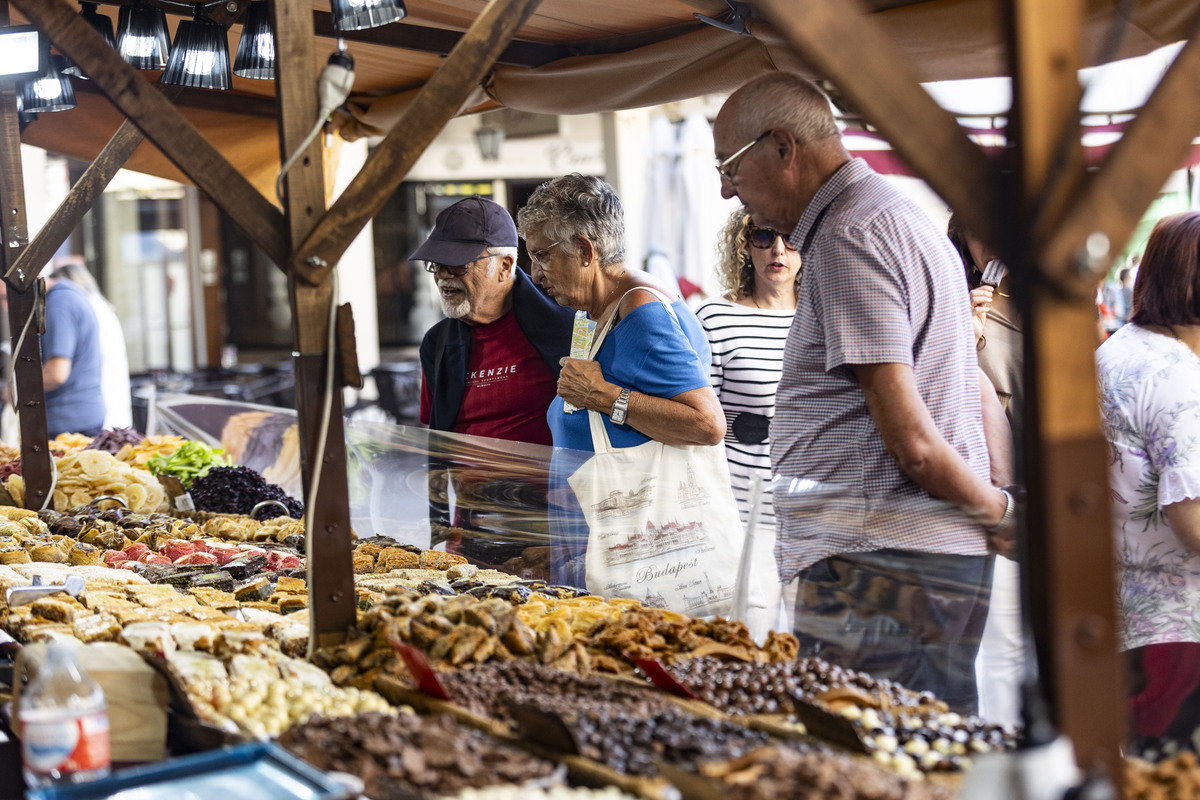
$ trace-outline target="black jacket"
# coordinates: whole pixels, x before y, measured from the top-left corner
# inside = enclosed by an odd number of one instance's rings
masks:
[[[470,359],[471,326],[459,320],[446,318],[437,323],[424,337],[419,351],[421,366],[431,399],[429,427],[434,430],[450,431],[455,424],[464,393]],[[512,296],[512,306],[517,324],[557,379],[561,370],[559,362],[562,357],[569,355],[574,317],[573,309],[560,306],[540,290],[523,270],[515,268]]]

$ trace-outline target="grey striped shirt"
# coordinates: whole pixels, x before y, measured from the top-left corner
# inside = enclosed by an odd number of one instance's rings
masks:
[[[903,473],[888,452],[869,413],[851,365],[894,363],[912,365],[919,391],[939,432],[981,478],[988,479],[989,467],[982,426],[977,365],[969,305],[962,302],[964,282],[960,260],[946,238],[922,210],[856,158],[831,175],[807,208],[790,240],[801,249],[805,272],[794,323],[787,340],[771,435],[771,465],[779,478],[773,498],[779,526],[777,552],[781,579],[790,580],[797,571],[835,553],[872,551],[886,548],[967,555],[986,555],[983,529],[952,506],[932,498]]]

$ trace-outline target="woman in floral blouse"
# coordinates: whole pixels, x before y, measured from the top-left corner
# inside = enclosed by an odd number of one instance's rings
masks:
[[[1200,723],[1200,421],[1200,212],[1189,212],[1161,219],[1148,241],[1134,289],[1132,322],[1115,332],[1097,351],[1101,411],[1109,444],[1114,543],[1118,571],[1121,648],[1129,653],[1132,678],[1129,706],[1134,732],[1140,736],[1189,742]]]

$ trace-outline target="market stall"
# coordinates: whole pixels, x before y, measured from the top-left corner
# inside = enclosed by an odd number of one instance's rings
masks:
[[[117,57],[63,0],[12,0],[11,4],[84,69],[100,92],[288,271],[294,307],[299,425],[308,511],[306,537],[309,653],[350,645],[358,618],[339,386],[358,380],[351,358],[352,322],[334,308],[333,266],[349,241],[390,194],[442,124],[459,110],[497,103],[560,112],[629,106],[733,87],[765,68],[801,64],[831,82],[978,232],[993,242],[1028,286],[1030,346],[1029,524],[1025,558],[1037,611],[1041,674],[1059,727],[1073,739],[1084,769],[1120,774],[1120,681],[1113,634],[1111,559],[1105,539],[1090,532],[1107,529],[1106,486],[1094,398],[1089,287],[1109,250],[1117,250],[1169,170],[1180,163],[1200,120],[1195,41],[1186,46],[1146,108],[1094,175],[1086,175],[1079,156],[1076,67],[1194,34],[1194,8],[1164,0],[1130,4],[1135,32],[1106,49],[1108,26],[1121,15],[1079,2],[1004,4],[1001,19],[991,20],[985,3],[878,4],[873,18],[839,2],[754,4],[775,25],[739,38],[690,22],[688,3],[651,11],[646,4],[606,4],[585,14],[562,4],[495,0],[479,16],[455,4],[426,21],[465,32],[439,69],[429,58],[418,67],[421,90],[362,97],[342,126],[349,135],[382,128],[390,131],[351,186],[326,213],[319,145],[309,144],[300,165],[289,174],[283,216],[257,192],[249,164],[245,148],[215,147],[215,128],[202,135],[178,108]],[[92,181],[77,189],[46,238],[28,247],[43,257],[21,261],[27,242],[20,191],[19,134],[11,85],[0,85],[0,116],[6,139],[2,193],[14,223],[3,228],[12,330],[22,330],[35,306],[34,280],[46,253],[72,228],[73,210],[132,153],[139,135],[125,126],[95,163]],[[1010,71],[1015,77],[1014,132],[1006,163],[990,162],[924,93],[915,79]],[[279,136],[270,131],[271,153],[293,153],[314,119],[314,16],[308,2],[274,2]],[[34,411],[21,416],[30,505],[46,500],[52,482],[44,419],[38,428],[39,367],[35,341],[27,339],[18,354],[17,383],[35,398]],[[627,39],[567,50],[505,49],[517,33],[566,44],[578,29],[562,21],[595,13]],[[802,764],[790,755],[736,765],[713,775],[774,774],[779,763]],[[969,34],[982,63],[945,46],[947,39]],[[531,647],[549,662],[569,657],[567,651],[539,643]],[[463,632],[465,659],[475,660],[484,642]],[[384,739],[400,749],[413,729],[407,722]],[[520,58],[526,63],[489,70],[501,56]],[[234,134],[243,143],[263,122]],[[702,10],[719,17],[724,9],[712,2]],[[665,64],[654,80],[646,81],[650,66]],[[50,125],[30,126],[31,142]],[[462,625],[446,612],[438,624]],[[646,636],[666,639],[653,623]],[[1008,39],[1008,69],[999,55]],[[486,74],[486,100],[476,89]],[[385,67],[387,85],[401,83]],[[905,49],[918,61],[908,70]]]

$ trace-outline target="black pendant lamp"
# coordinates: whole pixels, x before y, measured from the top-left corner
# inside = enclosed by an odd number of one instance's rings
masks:
[[[270,25],[268,5],[265,0],[257,0],[251,3],[247,12],[233,67],[233,73],[244,78],[270,80],[275,78],[275,48],[274,39]]]
[[[161,69],[165,67],[170,46],[170,40],[164,10],[150,6],[146,0],[135,0],[133,5],[120,7],[118,24],[117,49],[122,58],[134,68],[144,70]]]
[[[167,84],[209,89],[227,90],[231,88],[232,81],[226,29],[209,18],[207,8],[197,5],[194,19],[181,21],[178,25],[168,62],[161,83]]]
[[[377,27],[403,19],[407,14],[403,0],[331,0],[330,4],[333,27],[338,31],[359,30]]]
[[[76,107],[76,99],[69,77],[61,73],[67,61],[63,55],[50,55],[46,70],[41,74],[24,82],[21,86],[19,98],[19,113],[30,114],[68,110]]]
[[[116,49],[116,39],[112,22],[109,17],[100,13],[97,2],[88,2],[86,0],[81,3],[81,16],[94,29],[100,34],[110,48]],[[65,57],[67,66],[62,72],[67,75],[87,79],[87,77],[83,72],[69,57]]]

